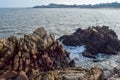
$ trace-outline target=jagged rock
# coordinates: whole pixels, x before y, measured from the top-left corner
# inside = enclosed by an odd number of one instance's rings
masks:
[[[103,76],[103,72],[100,68],[96,67],[92,68],[91,67],[90,73],[93,75],[91,75],[89,80],[102,80]]]
[[[107,80],[120,80],[120,65],[116,66],[113,70],[114,70],[113,76],[112,74]]]
[[[22,38],[18,38],[14,36],[12,36],[7,39],[0,39],[0,78],[5,79],[10,79],[12,78],[11,75],[14,76],[12,72],[9,73],[11,73],[10,78],[8,74],[4,74],[4,72],[9,71],[13,71],[17,72],[17,75],[15,79],[20,80],[28,80],[31,75],[36,75],[40,73],[41,72],[47,71],[69,67],[70,58],[69,60],[68,54],[64,49],[61,43],[57,40],[55,40],[55,38],[53,34],[47,35],[47,34],[46,30],[43,28],[37,28],[33,33],[33,34],[24,35],[24,37]],[[6,76],[7,75],[7,78]],[[3,77],[4,76],[6,77]]]
[[[58,70],[47,72],[41,73],[35,77],[31,79],[36,80],[103,80],[102,76],[103,72],[102,69],[95,67],[90,69],[78,68],[69,68],[62,70]],[[40,77],[39,78],[39,79],[36,78]]]
[[[113,74],[113,70],[104,70],[103,78],[106,80],[106,79],[110,78]]]
[[[120,78],[118,74],[115,74],[113,75],[109,78],[106,80],[120,80]]]
[[[114,70],[114,73],[120,74],[120,65],[116,66],[113,70]]]
[[[17,77],[17,80],[29,80],[29,79],[24,71],[20,71],[20,72]]]
[[[101,26],[97,26],[95,27],[90,27],[86,29],[82,29],[80,28],[75,31],[77,32],[75,32],[71,35],[65,35],[59,38],[60,42],[61,40],[63,44],[69,46],[76,46],[85,45],[87,49],[86,50],[90,53],[94,54],[94,55],[98,53],[113,54],[118,54],[118,53],[120,50],[120,40],[118,40],[118,38],[116,34],[113,30],[109,29],[109,27],[105,26],[99,27]],[[89,55],[88,56],[89,58]]]
[[[8,71],[4,72],[4,74],[0,76],[0,80],[3,79],[5,79],[6,80],[15,78],[17,76],[17,72],[13,71]]]
[[[35,34],[41,36],[39,37],[44,38],[47,34],[47,33],[43,27],[41,27],[37,29],[33,32],[33,36]]]

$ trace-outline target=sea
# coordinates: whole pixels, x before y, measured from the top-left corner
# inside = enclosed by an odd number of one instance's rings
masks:
[[[109,26],[109,28],[114,30],[118,36],[119,40],[120,38],[120,9],[114,9],[116,8],[109,9],[111,8],[107,8],[101,9],[103,8],[97,9],[90,9],[72,8],[0,8],[0,38],[6,38],[12,35],[18,36],[19,37],[23,37],[25,33],[26,34],[29,34],[33,32],[36,28],[40,27],[44,27],[47,31],[48,33],[52,33],[54,34],[56,39],[63,35],[68,35],[74,33],[77,28],[81,28],[83,29],[94,26],[101,26],[106,25],[104,26]],[[77,47],[69,46],[65,46],[64,44],[64,48],[69,52],[70,52],[70,58],[75,60],[75,63],[76,67],[83,67],[88,68],[96,66],[106,69],[111,69],[118,65],[120,65],[120,56],[118,55],[105,55],[100,53],[96,56],[101,60],[98,62],[93,62],[93,59],[83,57],[81,53],[86,49],[84,45],[82,46],[75,46]]]

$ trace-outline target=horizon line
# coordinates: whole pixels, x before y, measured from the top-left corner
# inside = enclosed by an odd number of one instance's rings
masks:
[[[15,7],[0,7],[1,8],[32,8],[34,6],[43,6],[44,5],[45,6],[51,4],[56,4],[60,5],[58,4],[69,5],[95,5],[100,4],[113,3],[120,3],[120,2],[116,1],[112,1],[114,2],[109,2],[97,3],[92,4],[90,3],[84,4],[86,3],[78,4],[73,4],[75,3],[71,4],[68,4],[64,3],[66,4],[62,3],[51,3],[38,5],[29,6],[25,6]]]

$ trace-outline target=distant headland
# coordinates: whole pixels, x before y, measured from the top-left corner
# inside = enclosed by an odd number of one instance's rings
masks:
[[[51,3],[47,5],[35,6],[32,8],[120,8],[120,3],[116,2],[111,2],[113,3],[103,3],[97,4],[91,5],[93,4],[89,4],[85,5],[87,4],[79,5],[76,4],[72,5],[60,4]]]

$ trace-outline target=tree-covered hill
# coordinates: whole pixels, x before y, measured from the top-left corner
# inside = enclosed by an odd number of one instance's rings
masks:
[[[120,8],[120,3],[116,2],[111,2],[113,3],[103,3],[97,4],[91,5],[93,4],[89,4],[85,5],[87,4],[79,5],[75,5],[77,4],[72,5],[58,4],[51,3],[47,5],[37,6],[32,7],[35,8]]]

